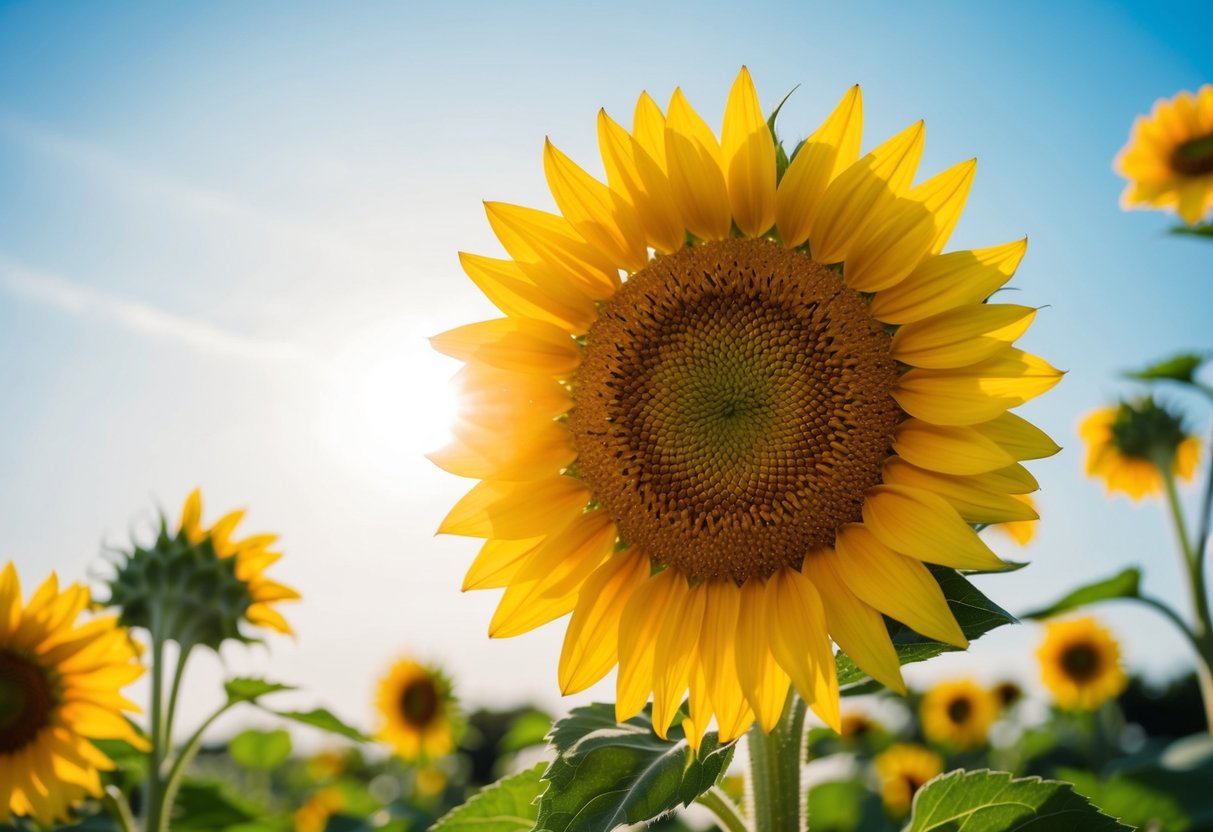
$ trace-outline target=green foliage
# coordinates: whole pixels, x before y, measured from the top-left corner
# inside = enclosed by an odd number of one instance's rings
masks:
[[[1129,568],[1110,577],[1083,586],[1072,591],[1050,605],[1023,614],[1023,618],[1036,620],[1052,617],[1099,601],[1128,598],[1139,598],[1141,571],[1136,568]]]
[[[1193,384],[1196,371],[1210,358],[1207,354],[1191,353],[1180,353],[1150,365],[1140,370],[1128,371],[1123,374],[1128,378],[1143,381],[1170,380]]]
[[[283,718],[359,742],[366,742],[370,739],[362,732],[346,723],[326,709],[318,708],[306,711],[287,710],[283,711],[270,708],[259,701],[261,697],[279,692],[294,690],[293,686],[252,677],[241,677],[226,680],[224,686],[228,699],[228,706],[246,702]]]
[[[233,705],[242,702],[253,702],[262,696],[282,691],[295,690],[294,686],[269,681],[262,678],[250,677],[237,677],[229,679],[224,682],[224,688],[228,698],[228,703]]]
[[[1170,233],[1181,236],[1192,236],[1209,238],[1213,238],[1213,222],[1206,222],[1193,225],[1181,224],[1174,225],[1170,229]]]
[[[1067,783],[1031,777],[1015,780],[1010,773],[984,770],[967,772],[958,770],[938,777],[928,783],[915,795],[912,819],[906,832],[1047,832],[1113,832],[1130,829],[1094,806]]]
[[[526,748],[544,744],[552,726],[551,716],[541,711],[531,710],[523,713],[516,718],[498,744],[498,750],[503,753],[512,753]]]
[[[1015,617],[994,603],[955,570],[933,565],[929,567],[939,583],[951,609],[967,638],[971,641],[997,627],[1016,622]],[[924,661],[945,652],[957,651],[956,647],[921,636],[899,622],[886,620],[887,625],[901,664]],[[849,695],[872,692],[882,687],[870,678],[847,656],[840,651],[837,655],[837,672],[840,686],[849,686],[842,693]]]
[[[540,800],[536,829],[548,832],[605,832],[623,824],[635,824],[651,820],[681,805],[687,806],[716,782],[731,758],[733,745],[719,746],[715,732],[707,734],[696,756],[677,727],[670,729],[668,741],[655,735],[648,711],[625,722],[616,723],[613,705],[597,704],[572,710],[569,716],[556,722],[550,738],[557,756],[541,777],[550,784]]]
[[[821,783],[812,787],[808,795],[811,832],[864,832],[887,829],[888,825],[885,819],[879,798],[865,787],[859,780],[841,780]]]
[[[219,784],[185,781],[177,794],[171,828],[176,832],[183,830],[194,831],[226,829],[255,822],[256,814],[231,797]]]
[[[487,787],[475,795],[466,803],[456,808],[441,818],[430,828],[430,832],[528,832],[535,827],[538,817],[538,807],[535,801],[544,788],[540,778],[546,765],[541,763],[534,768],[504,779]]]
[[[270,711],[280,717],[324,731],[342,736],[357,742],[368,742],[370,738],[360,731],[344,722],[325,708],[317,708],[307,711]]]
[[[281,729],[270,731],[246,730],[231,739],[228,746],[228,752],[234,761],[246,769],[265,771],[272,770],[285,762],[291,753],[292,745],[289,733]]]

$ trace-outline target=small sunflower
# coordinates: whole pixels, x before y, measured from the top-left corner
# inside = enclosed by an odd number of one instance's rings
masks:
[[[841,714],[839,734],[843,739],[854,742],[859,741],[873,733],[882,730],[881,724],[866,714],[858,711],[848,711]]]
[[[1195,94],[1183,90],[1173,98],[1157,100],[1150,115],[1137,117],[1128,142],[1116,159],[1115,169],[1130,182],[1122,195],[1122,207],[1172,208],[1189,224],[1196,224],[1213,205],[1213,84],[1205,84]]]
[[[1011,680],[1005,680],[998,683],[992,688],[992,692],[1000,707],[1004,711],[1013,707],[1023,700],[1025,694],[1023,688],[1017,683]]]
[[[1165,486],[1159,470],[1168,470],[1184,480],[1191,480],[1200,457],[1201,444],[1199,439],[1186,433],[1179,418],[1148,398],[1134,402],[1124,402],[1114,407],[1101,408],[1087,415],[1079,426],[1079,434],[1087,445],[1085,471],[1088,476],[1103,479],[1109,495],[1121,490],[1135,501],[1160,493]]]
[[[997,717],[1000,707],[992,692],[968,678],[939,683],[924,696],[920,705],[920,715],[923,732],[927,739],[958,750],[977,748],[986,742],[989,727]]]
[[[69,808],[88,796],[98,797],[103,793],[98,771],[114,769],[114,763],[90,741],[117,738],[145,751],[147,745],[123,716],[124,711],[137,712],[139,708],[121,695],[121,689],[145,672],[138,662],[138,650],[114,615],[77,623],[77,618],[89,604],[89,590],[77,583],[61,590],[53,572],[24,606],[18,575],[10,562],[0,575],[0,823],[8,822],[12,814],[30,816],[45,825],[68,820]]]
[[[451,753],[456,742],[457,716],[450,682],[441,674],[411,659],[401,659],[379,682],[376,699],[381,725],[376,738],[392,747],[401,758],[410,762],[430,761]]]
[[[879,778],[882,801],[890,814],[899,817],[909,813],[915,793],[928,781],[942,773],[944,762],[941,756],[917,744],[897,743],[874,758],[874,765]]]
[[[995,569],[1003,566],[968,524],[1025,519],[1024,505],[1013,497],[1037,487],[1020,462],[1057,452],[1048,436],[1008,411],[1052,387],[1062,375],[1045,361],[1011,346],[1035,317],[1031,307],[984,301],[1013,274],[1027,244],[941,253],[965,203],[976,165],[969,160],[913,186],[925,135],[920,122],[861,156],[862,100],[857,86],[788,159],[771,134],[749,74],[743,67],[729,95],[719,140],[677,89],[665,114],[647,93],[640,96],[630,132],[600,111],[597,134],[607,181],[599,182],[548,141],[543,165],[559,214],[490,201],[487,218],[510,259],[461,254],[464,270],[506,317],[460,327],[432,339],[437,349],[468,364],[459,377],[467,401],[454,444],[430,457],[446,471],[481,481],[448,513],[439,531],[485,539],[463,589],[505,588],[489,636],[513,637],[572,612],[557,674],[563,693],[583,691],[618,665],[616,712],[620,721],[638,714],[652,695],[654,729],[663,736],[690,690],[689,738],[695,744],[714,718],[723,741],[740,736],[755,719],[769,732],[779,717],[790,683],[835,731],[841,720],[831,638],[874,678],[898,692],[906,689],[882,613],[930,637],[964,648],[968,643],[924,561],[960,568]]]
[[[1096,710],[1106,701],[1120,694],[1128,682],[1121,664],[1119,646],[1112,634],[1092,617],[1086,617],[1047,624],[1045,639],[1037,650],[1043,681],[1060,707],[1069,710]]]
[[[347,803],[344,791],[339,786],[328,786],[316,792],[295,812],[294,819],[295,832],[323,832],[328,828],[329,820],[346,809]]]

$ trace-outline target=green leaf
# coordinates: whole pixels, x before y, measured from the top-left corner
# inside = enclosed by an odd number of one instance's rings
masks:
[[[538,816],[536,800],[544,788],[540,778],[547,764],[541,763],[534,768],[501,780],[483,789],[462,805],[457,807],[442,817],[430,828],[428,832],[530,832],[535,826]]]
[[[186,780],[181,786],[176,798],[171,828],[176,832],[183,830],[205,830],[209,832],[255,821],[256,817],[251,811],[240,805],[216,783],[201,783]]]
[[[1138,568],[1129,568],[1110,577],[1086,585],[1074,590],[1048,606],[1025,613],[1022,617],[1028,619],[1045,619],[1093,603],[1106,600],[1122,598],[1138,598],[1141,573]]]
[[[246,769],[264,771],[273,769],[280,765],[289,757],[292,746],[289,733],[281,729],[270,731],[247,730],[232,738],[228,746],[228,752],[235,762]]]
[[[552,721],[550,716],[538,710],[530,710],[521,714],[511,723],[509,728],[498,744],[498,749],[504,753],[516,752],[522,749],[545,744],[547,736],[552,726]]]
[[[1195,372],[1209,359],[1209,354],[1191,353],[1180,353],[1148,366],[1144,369],[1124,372],[1125,377],[1142,381],[1170,380],[1193,384]]]
[[[1170,233],[1175,235],[1188,236],[1208,237],[1213,238],[1213,222],[1205,222],[1192,225],[1178,224],[1170,228]]]
[[[359,742],[368,742],[370,738],[357,729],[347,724],[326,709],[318,708],[307,711],[279,711],[264,708],[281,717]]]
[[[1076,792],[1069,783],[1031,777],[1016,780],[1007,772],[957,770],[932,779],[915,795],[912,818],[906,832],[1003,832],[1114,832],[1132,829],[1105,814]]]
[[[550,784],[540,799],[536,829],[551,832],[607,832],[620,825],[643,823],[682,805],[687,806],[715,783],[730,761],[734,744],[718,745],[716,732],[706,734],[697,756],[686,742],[680,727],[671,728],[668,740],[662,740],[654,733],[648,711],[625,722],[616,723],[613,704],[596,704],[574,709],[567,718],[557,721],[549,739],[558,755],[541,777]]]
[[[952,611],[966,637],[972,642],[996,627],[1017,622],[1016,618],[993,602],[954,569],[930,565],[930,569],[937,580]],[[956,647],[924,637],[899,622],[885,619],[901,665],[923,661],[945,652],[957,651]],[[879,690],[881,686],[855,665],[852,659],[839,650],[837,654],[837,673],[840,686],[851,686],[842,692],[846,695],[855,695]]]
[[[228,704],[233,705],[242,702],[254,702],[262,696],[283,691],[295,690],[294,686],[269,681],[261,678],[245,677],[239,677],[226,680],[223,685],[228,698]]]

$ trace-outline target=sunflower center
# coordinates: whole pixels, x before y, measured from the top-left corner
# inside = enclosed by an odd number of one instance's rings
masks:
[[[399,702],[401,714],[404,720],[411,725],[417,727],[424,727],[430,724],[437,712],[440,699],[438,691],[433,681],[427,678],[418,678],[407,683],[401,693]]]
[[[947,707],[947,715],[950,721],[957,725],[962,725],[967,722],[972,713],[973,707],[969,699],[965,698],[958,698],[951,701]]]
[[[42,668],[26,658],[7,651],[0,651],[0,754],[15,752],[33,741],[40,730],[50,724],[50,718],[54,708],[54,695],[50,681]]]
[[[865,490],[878,483],[900,412],[890,393],[898,377],[886,331],[869,315],[866,302],[826,267],[766,240],[731,240],[695,246],[656,260],[635,275],[603,306],[587,337],[569,421],[582,475],[627,542],[693,578],[764,578],[783,566],[799,567],[809,550],[833,544],[837,528],[860,519]]]
[[[1090,645],[1085,643],[1068,646],[1061,654],[1060,663],[1067,676],[1074,681],[1082,683],[1089,681],[1097,676],[1101,667],[1100,654]]]
[[[1195,138],[1179,144],[1172,152],[1171,159],[1171,168],[1178,173],[1188,176],[1199,176],[1213,172],[1213,134]]]

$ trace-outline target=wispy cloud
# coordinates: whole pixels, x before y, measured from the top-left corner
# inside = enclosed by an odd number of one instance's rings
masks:
[[[245,359],[278,361],[305,358],[308,352],[302,345],[285,341],[261,338],[230,331],[206,322],[168,312],[142,302],[121,297],[54,275],[34,270],[0,256],[0,285],[14,295],[81,317],[109,322],[137,334],[172,342],[209,354]]]

